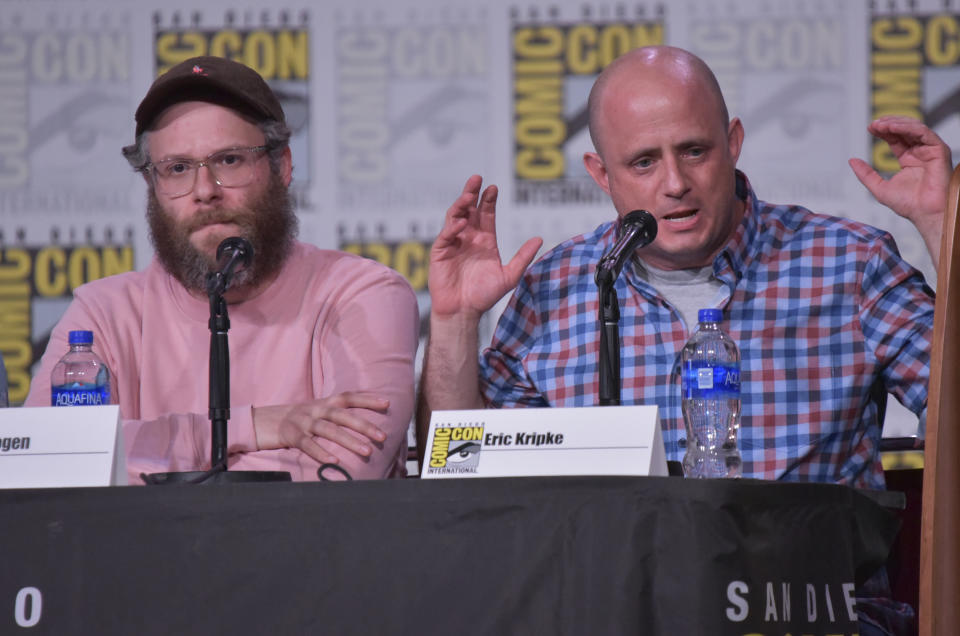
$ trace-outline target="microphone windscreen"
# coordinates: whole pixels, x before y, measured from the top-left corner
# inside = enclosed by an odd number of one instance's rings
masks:
[[[618,228],[618,238],[623,236],[629,229],[634,227],[640,230],[642,238],[641,242],[644,247],[656,238],[658,226],[655,217],[647,211],[642,209],[638,209],[630,212],[623,217]]]
[[[219,245],[217,251],[217,259],[220,263],[225,256],[229,257],[236,253],[239,258],[239,261],[243,268],[249,267],[252,260],[254,251],[250,242],[244,238],[235,236],[224,239]]]

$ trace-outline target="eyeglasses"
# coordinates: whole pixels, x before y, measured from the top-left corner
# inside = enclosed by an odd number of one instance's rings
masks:
[[[157,191],[169,197],[183,196],[191,192],[195,186],[198,169],[203,166],[209,170],[216,183],[222,187],[241,187],[251,184],[255,174],[255,163],[268,146],[260,146],[233,148],[218,151],[199,161],[182,158],[172,158],[146,164],[143,170],[150,169]]]

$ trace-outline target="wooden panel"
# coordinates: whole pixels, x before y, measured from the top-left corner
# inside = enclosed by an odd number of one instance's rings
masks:
[[[920,596],[919,620],[921,635],[954,635],[960,622],[960,431],[958,427],[960,408],[960,299],[960,243],[958,239],[957,211],[960,200],[960,165],[951,179],[937,278],[937,292],[928,404],[923,489],[923,507],[921,527]]]

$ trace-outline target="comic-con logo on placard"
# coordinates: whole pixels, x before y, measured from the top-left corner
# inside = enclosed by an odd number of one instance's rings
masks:
[[[337,201],[339,209],[378,212],[385,208],[444,209],[450,202],[449,186],[483,165],[490,153],[490,87],[488,30],[483,10],[433,8],[402,5],[393,10],[385,8],[367,12],[361,10],[339,13],[334,31],[334,79],[336,106]]]
[[[587,97],[596,77],[603,68],[620,55],[635,48],[664,43],[663,8],[659,5],[654,8],[639,7],[635,13],[593,17],[588,7],[579,21],[572,21],[550,11],[542,17],[535,8],[528,12],[514,11],[512,30],[512,67],[513,155],[516,203],[534,205],[601,203],[606,200],[603,192],[591,181],[582,164],[582,154],[593,149],[588,133]]]
[[[479,463],[483,439],[484,425],[458,425],[456,426],[441,426],[435,430],[431,446],[428,450],[427,472],[431,474],[458,473],[475,473]]]
[[[877,2],[877,12],[872,17],[870,26],[871,66],[869,75],[873,118],[885,115],[905,115],[922,120],[954,147],[954,157],[960,150],[960,35],[960,17],[955,10],[939,11],[946,3],[931,3],[931,10],[925,11],[912,2],[901,9],[910,13],[879,13],[889,5]],[[878,171],[890,173],[899,170],[899,164],[886,142],[874,141],[872,151],[872,164]]]
[[[228,10],[219,12],[196,10],[186,12],[156,13],[154,34],[156,73],[161,74],[177,63],[195,56],[210,55],[227,58],[243,63],[257,71],[268,83],[281,102],[291,134],[290,144],[294,165],[294,179],[290,189],[297,210],[303,212],[314,211],[309,196],[311,168],[309,79],[310,75],[310,47],[309,10],[270,9],[253,11]]]
[[[129,212],[129,180],[134,178],[118,152],[129,134],[131,92],[129,14],[125,8],[95,9],[79,4],[38,7],[28,3],[7,4],[0,16],[0,217],[8,219],[13,215],[35,218],[46,213],[70,216]]]
[[[118,233],[109,228],[103,238],[96,237],[91,229],[79,233],[76,228],[62,229],[51,230],[51,244],[44,245],[28,244],[16,239],[9,245],[0,240],[0,348],[8,375],[10,404],[21,404],[28,394],[33,365],[46,348],[51,330],[59,320],[72,298],[74,290],[81,285],[99,278],[134,270],[134,250],[132,246],[132,228],[122,229],[123,237],[113,237]]]

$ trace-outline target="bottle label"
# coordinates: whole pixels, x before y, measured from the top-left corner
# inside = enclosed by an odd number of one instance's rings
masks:
[[[51,402],[53,406],[63,406],[110,405],[110,391],[108,386],[103,387],[82,388],[74,387],[53,387],[51,392],[52,398]]]
[[[738,367],[725,365],[713,365],[703,362],[691,362],[684,368],[682,377],[683,399],[738,399],[740,395],[740,371]]]

